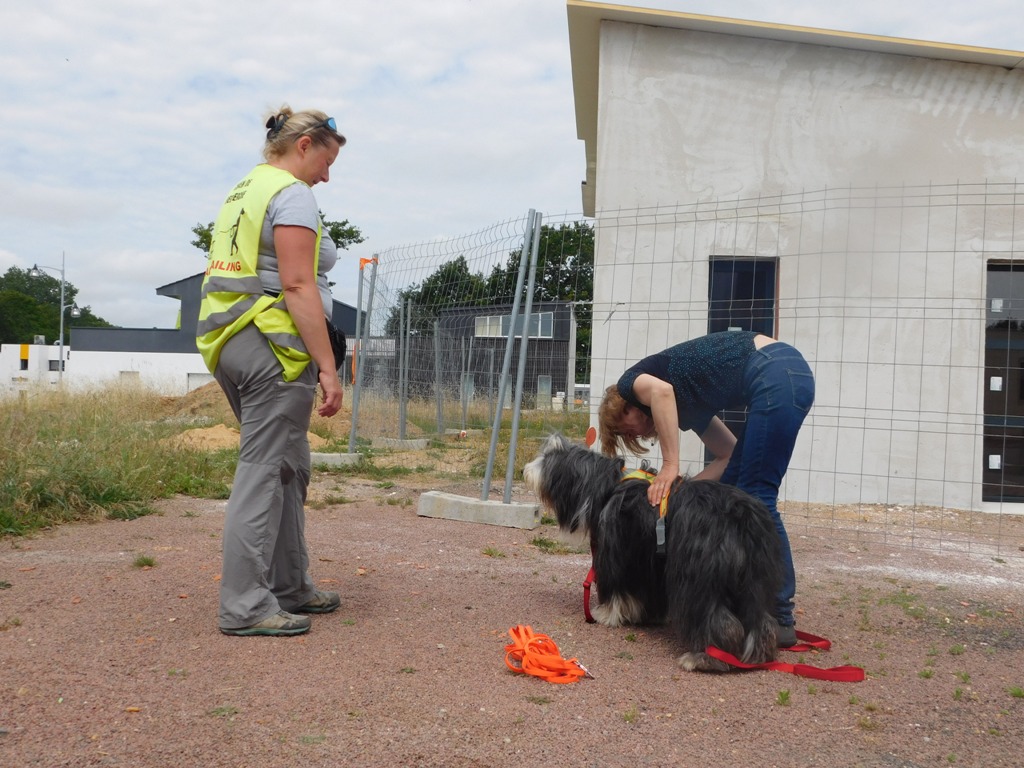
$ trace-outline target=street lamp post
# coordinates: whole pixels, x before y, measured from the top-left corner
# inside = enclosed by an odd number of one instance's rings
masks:
[[[80,317],[81,313],[76,303],[65,305],[65,254],[62,250],[62,262],[60,268],[35,264],[29,272],[30,277],[38,277],[42,274],[41,270],[46,269],[60,273],[60,304],[58,381],[62,384],[64,364],[64,311],[70,307],[72,311],[70,315],[74,318]]]

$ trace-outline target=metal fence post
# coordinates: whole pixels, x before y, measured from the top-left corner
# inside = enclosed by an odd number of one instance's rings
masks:
[[[526,298],[526,305],[524,309],[522,335],[515,393],[515,402],[513,406],[511,432],[503,501],[507,504],[511,502],[511,491],[515,468],[515,460],[526,367],[531,314],[536,277],[536,269],[540,243],[542,214],[534,213],[533,234]],[[513,327],[516,322],[516,315],[512,316]],[[525,259],[525,252],[521,258]]]
[[[481,500],[487,500],[489,496],[498,439],[500,431],[502,410],[507,386],[515,333],[515,318],[518,314],[527,265],[527,253],[530,249],[534,232],[535,209],[530,209],[527,218],[513,303],[512,319],[506,344],[501,375],[499,382],[498,400],[495,409],[487,463],[482,488]]]

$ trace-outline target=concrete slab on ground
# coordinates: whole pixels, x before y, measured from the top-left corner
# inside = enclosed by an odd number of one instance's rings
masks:
[[[358,453],[323,453],[311,452],[311,466],[323,465],[332,466],[347,466],[357,464],[360,460],[362,455]]]
[[[535,503],[521,503],[517,502],[506,504],[500,501],[476,499],[438,491],[427,491],[419,497],[418,516],[457,520],[517,528],[532,529],[538,526],[541,518],[539,505]]]

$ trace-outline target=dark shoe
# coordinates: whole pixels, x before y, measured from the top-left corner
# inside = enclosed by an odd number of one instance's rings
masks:
[[[302,634],[309,631],[312,621],[307,617],[299,616],[283,611],[279,612],[256,624],[247,627],[234,629],[220,628],[221,632],[227,635],[240,636],[255,636],[259,635],[272,636],[289,636]]]
[[[302,613],[323,614],[332,612],[340,606],[340,598],[339,593],[316,590],[314,596],[311,600],[295,609],[295,613]]]
[[[776,634],[777,642],[777,647],[782,648],[787,648],[797,644],[797,639],[795,625],[778,625]]]

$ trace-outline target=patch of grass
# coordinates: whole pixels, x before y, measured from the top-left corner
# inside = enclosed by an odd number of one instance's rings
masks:
[[[970,674],[966,672],[960,672],[956,673],[956,677],[962,682],[966,684],[970,682]]]
[[[631,653],[624,651],[617,653],[615,657],[630,661],[634,660],[634,656]]]
[[[207,498],[227,498],[237,456],[237,449],[210,454],[181,448],[166,440],[182,430],[181,422],[159,421],[160,412],[167,412],[163,397],[139,388],[108,387],[95,390],[38,390],[21,397],[0,397],[0,432],[6,436],[0,447],[0,464],[5,468],[0,484],[0,535],[23,535],[67,522],[108,518],[129,520],[154,512],[152,501],[178,494]]]
[[[304,745],[312,745],[324,742],[328,738],[323,734],[310,734],[308,735],[301,735],[299,738],[299,742]]]
[[[631,632],[626,634],[624,639],[628,642],[637,642],[637,635]]]
[[[22,622],[20,618],[16,617],[10,617],[0,624],[0,631],[5,631],[9,629],[21,626]]]
[[[570,554],[579,553],[578,549],[566,545],[556,540],[543,535],[538,535],[532,540],[531,544],[540,550],[549,554]]]
[[[156,566],[156,560],[152,556],[140,554],[134,558],[132,565],[137,568],[151,568]]]
[[[414,470],[406,466],[380,466],[374,461],[375,454],[370,450],[360,453],[360,458],[356,463],[329,468],[331,472],[374,480],[380,483],[387,481],[391,478],[405,476],[411,474]]]
[[[954,691],[953,696],[954,701],[958,701],[962,700],[963,695],[963,691],[960,687],[956,687]]]
[[[923,619],[926,615],[926,608],[922,605],[918,596],[905,589],[884,597],[880,598],[878,602],[879,606],[888,605],[892,605],[901,609],[907,616],[917,619]]]
[[[12,587],[11,583],[6,581],[0,580],[0,589],[8,589]]]
[[[966,651],[966,647],[960,644],[956,644],[949,649],[949,654],[956,656],[964,654]]]
[[[1007,691],[1013,698],[1024,698],[1024,688],[1017,686],[1013,686],[1007,689]]]
[[[231,705],[222,705],[211,710],[206,713],[210,716],[219,717],[232,717],[240,713],[240,711],[238,707]]]
[[[491,546],[483,548],[482,552],[485,556],[495,558],[503,558],[507,556],[500,550]]]
[[[791,694],[789,690],[784,689],[779,691],[777,695],[776,702],[780,706],[789,706],[791,699]]]
[[[553,700],[551,698],[544,696],[535,696],[531,695],[527,697],[527,701],[534,704],[539,705],[546,705],[552,703]]]
[[[934,669],[930,668],[926,668],[918,672],[918,677],[925,679],[931,679],[934,675]]]
[[[857,725],[860,729],[867,731],[874,731],[879,729],[882,725],[877,721],[868,716],[863,716],[858,718]]]
[[[313,500],[306,501],[306,507],[312,509],[323,509],[330,506],[340,505],[352,503],[354,501],[343,495],[337,494],[327,494],[326,496]]]
[[[633,724],[639,719],[640,713],[637,706],[633,704],[630,708],[623,712],[623,719],[628,724]]]
[[[417,671],[414,667],[408,666],[400,669],[400,672],[407,674],[413,674]]]

